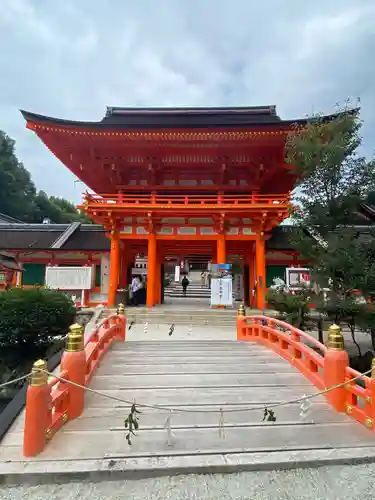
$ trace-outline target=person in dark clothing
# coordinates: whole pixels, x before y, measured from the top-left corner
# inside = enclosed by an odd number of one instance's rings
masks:
[[[186,295],[187,288],[190,282],[189,281],[187,277],[185,276],[184,276],[181,283],[182,284],[183,292],[183,296],[187,296]]]

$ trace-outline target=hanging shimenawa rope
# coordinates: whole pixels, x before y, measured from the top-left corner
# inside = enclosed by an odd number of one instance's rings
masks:
[[[300,403],[328,393],[334,390],[338,389],[371,373],[371,369],[363,373],[344,382],[310,395],[297,398],[269,405],[262,405],[234,408],[225,409],[225,413],[245,412],[250,411],[269,410],[288,405]],[[40,371],[63,382],[85,390],[90,393],[98,395],[130,406],[134,404],[133,402],[81,385],[52,373],[45,370],[40,369],[37,371]],[[191,409],[179,408],[178,411],[182,413],[220,413],[221,409]],[[176,411],[176,408],[167,407],[167,406],[138,403],[137,406],[140,407],[154,409],[167,412]],[[25,378],[29,375],[22,377]]]
[[[16,383],[20,381],[24,380],[30,376],[31,376],[31,372],[30,372],[26,374],[17,378],[10,380],[6,382],[0,384],[0,389],[4,388],[5,387]]]
[[[86,387],[42,369],[38,370],[61,381],[82,389],[86,391],[120,403],[132,406],[130,412],[125,422],[125,426],[129,431],[126,437],[129,445],[131,445],[131,435],[135,435],[134,431],[139,429],[138,413],[140,414],[136,407],[135,403],[103,392]],[[295,399],[269,405],[263,406],[263,417],[262,421],[276,422],[276,416],[273,410],[280,407],[308,401],[314,398],[328,393],[353,382],[371,373],[371,369],[363,373],[346,381],[308,396],[305,395]],[[189,409],[181,408],[177,410],[182,413],[219,413],[219,435],[224,438],[224,410],[221,408],[214,410]],[[257,411],[262,410],[262,405],[238,408],[231,408],[226,410],[226,413]],[[169,412],[170,416],[174,409],[170,407],[140,403],[136,405],[139,407],[154,409],[161,411]],[[171,430],[171,419],[167,424],[167,419],[165,425],[168,435]],[[7,385],[18,380],[17,379],[4,385]],[[29,375],[27,375],[20,378],[25,378]]]

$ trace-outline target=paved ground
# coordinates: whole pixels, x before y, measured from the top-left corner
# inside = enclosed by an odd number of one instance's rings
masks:
[[[135,500],[325,500],[370,500],[374,499],[375,479],[375,464],[368,465],[335,467],[323,467],[319,469],[310,469],[287,471],[256,472],[226,475],[193,475],[131,481],[119,481],[94,483],[86,482],[57,485],[45,485],[8,488],[0,487],[0,496],[2,500],[122,500],[130,499]]]

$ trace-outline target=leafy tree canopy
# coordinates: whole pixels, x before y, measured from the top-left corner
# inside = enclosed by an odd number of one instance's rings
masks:
[[[333,120],[327,121],[320,117],[314,117],[305,128],[296,128],[289,136],[287,143],[287,159],[298,178],[296,194],[296,205],[292,212],[292,217],[296,226],[296,234],[292,242],[305,260],[311,263],[312,276],[315,282],[324,287],[328,284],[335,295],[346,295],[356,289],[361,290],[365,296],[375,296],[375,247],[372,234],[365,240],[353,223],[353,215],[358,212],[360,204],[367,201],[375,190],[375,162],[358,155],[357,149],[361,142],[360,133],[361,123],[358,110],[343,109]]]
[[[48,218],[54,223],[69,223],[77,221],[84,222],[91,222],[89,218],[83,213],[76,209],[74,205],[68,201],[64,199],[52,196],[50,198],[44,191],[37,191],[29,173],[21,162],[17,158],[15,152],[15,142],[8,136],[4,132],[0,131],[0,212],[22,221],[30,223],[38,223],[42,222],[44,218]]]

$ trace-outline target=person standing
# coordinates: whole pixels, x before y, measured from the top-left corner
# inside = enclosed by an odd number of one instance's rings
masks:
[[[205,271],[202,271],[201,275],[200,276],[201,284],[201,288],[204,288],[206,280],[205,273],[206,275]]]
[[[141,274],[139,277],[139,280],[137,294],[137,301],[138,305],[144,305],[146,302],[146,292],[145,283]]]
[[[204,284],[206,288],[209,288],[209,273],[210,272],[206,271],[204,273]]]
[[[136,276],[135,276],[132,281],[131,285],[132,297],[132,304],[135,306],[139,305],[138,304],[138,293],[140,281],[138,277]]]
[[[187,288],[189,284],[190,283],[188,278],[185,276],[187,275],[185,275],[182,280],[181,285],[182,283],[183,292],[183,296],[186,297]]]

